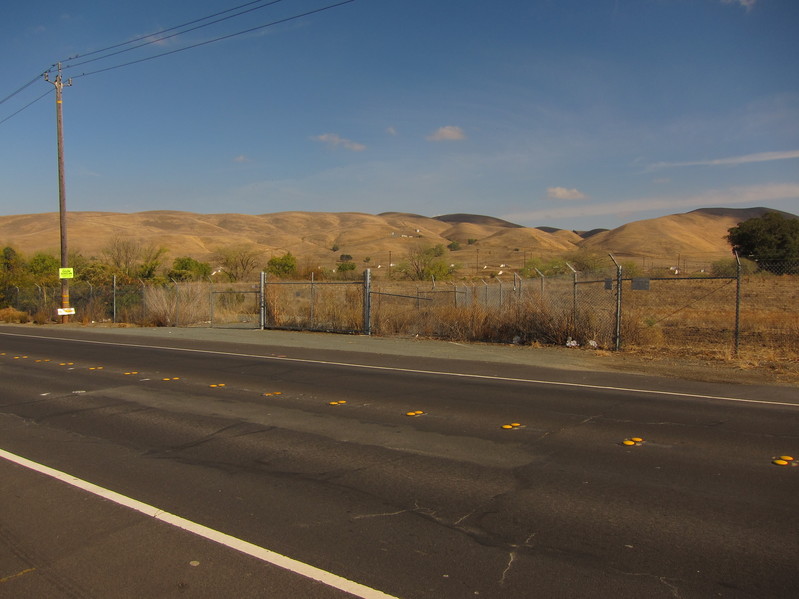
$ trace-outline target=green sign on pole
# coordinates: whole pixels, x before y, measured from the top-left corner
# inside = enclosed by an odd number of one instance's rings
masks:
[[[70,279],[74,278],[74,269],[72,268],[59,268],[59,278],[62,279]]]

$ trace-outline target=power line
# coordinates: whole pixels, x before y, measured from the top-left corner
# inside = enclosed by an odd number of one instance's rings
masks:
[[[13,97],[26,89],[37,81],[41,78],[42,74],[39,74],[27,83],[1,100],[0,99],[0,104],[2,104]]]
[[[356,0],[343,0],[343,1],[299,14],[281,19],[262,25],[194,44],[159,54],[116,65],[73,76],[73,78],[77,78],[84,77],[132,65],[195,48],[207,45],[277,25],[331,9],[354,2]]]
[[[79,62],[66,65],[65,70],[107,58],[160,42],[165,40],[234,18],[238,16],[276,4],[284,0],[272,0],[271,2],[242,11],[235,14],[231,15],[181,31],[160,37],[155,37],[163,33],[184,27],[187,25],[211,18],[215,15],[196,20],[186,24],[170,28],[157,33],[142,37],[107,48],[106,50],[115,48],[146,39],[147,41],[131,47],[122,49],[114,52]],[[104,50],[98,50],[82,56],[84,56],[106,51]],[[261,2],[264,0],[255,0]],[[234,9],[229,9],[227,12]]]
[[[76,75],[72,78],[84,77],[124,67],[214,43],[295,20],[304,17],[325,11],[354,2],[356,0],[344,0],[336,3],[237,32],[151,56]],[[91,52],[73,57],[86,56],[102,52],[122,46],[199,22],[264,1],[256,0],[239,6],[170,28],[165,29],[158,33],[140,37],[130,41],[110,46],[104,49]],[[55,64],[0,101],[0,105],[25,90],[39,80],[41,76],[53,71]],[[50,89],[35,99],[1,120],[0,124],[4,123],[42,99],[54,91]],[[268,3],[207,24],[208,25],[275,4],[283,0],[273,0]],[[65,67],[69,68],[118,54],[118,52]],[[200,27],[198,27],[168,36],[173,37]],[[164,37],[147,43],[154,43],[168,38]],[[148,44],[141,44],[138,48]]]
[[[35,99],[13,113],[1,120],[0,119],[0,124],[1,124],[7,121],[29,107],[53,92],[53,89],[48,89],[45,93]],[[36,78],[38,81],[39,77]]]
[[[164,29],[129,40],[125,42],[118,43],[107,47],[82,54],[77,54],[60,62],[67,62],[74,59],[81,58],[110,50],[129,44],[154,37],[155,36],[203,21],[244,7],[263,2],[263,0],[254,0],[244,4],[194,20],[178,25]],[[276,3],[272,1],[270,4]]]
[[[37,82],[42,76],[52,72],[57,64],[82,57],[90,56],[137,42],[146,39],[151,40],[143,44],[117,52],[64,67],[69,68],[132,50],[167,39],[250,12],[281,2],[283,0],[273,0],[267,3],[203,25],[164,37],[152,39],[156,36],[197,23],[256,4],[261,4],[265,0],[252,0],[252,1],[209,15],[130,40],[86,53],[77,55],[56,63],[4,98],[0,100],[1,105]],[[45,96],[41,96],[0,121],[0,124],[15,116]]]

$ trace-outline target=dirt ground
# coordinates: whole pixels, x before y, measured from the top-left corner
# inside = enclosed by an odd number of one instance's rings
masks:
[[[709,382],[732,382],[744,384],[758,384],[795,386],[799,385],[799,359],[779,358],[756,358],[748,357],[744,354],[739,357],[729,356],[716,356],[707,353],[694,355],[669,350],[643,349],[635,349],[618,352],[597,352],[597,359],[604,361],[606,368],[617,371],[642,373]]]

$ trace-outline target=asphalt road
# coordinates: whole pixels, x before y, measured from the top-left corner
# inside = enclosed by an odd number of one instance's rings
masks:
[[[0,597],[345,597],[461,598],[466,597],[794,597],[799,595],[799,468],[772,465],[773,456],[799,454],[799,395],[794,388],[712,384],[527,364],[497,358],[475,361],[414,345],[406,351],[368,351],[369,340],[350,347],[346,337],[316,336],[308,348],[295,337],[236,335],[150,333],[133,336],[117,331],[95,334],[78,330],[0,327],[0,449],[88,482],[232,539],[294,560],[288,570],[9,461],[0,458]],[[306,565],[332,576],[324,583],[309,578]],[[644,440],[629,447],[621,442],[633,436]]]

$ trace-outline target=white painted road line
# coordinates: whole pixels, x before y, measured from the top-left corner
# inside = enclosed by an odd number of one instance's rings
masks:
[[[322,365],[391,372],[476,379],[483,380],[578,388],[582,389],[625,392],[681,398],[697,399],[799,408],[799,403],[718,396],[637,388],[632,388],[559,381],[553,381],[464,373],[425,370],[308,359],[279,356],[266,356],[262,355],[199,349],[127,343],[28,335],[2,332],[0,336],[8,336],[39,339],[48,341],[57,340],[80,343],[144,349],[157,349],[171,351],[275,361]]]
[[[1,449],[0,458],[45,475],[95,495],[192,533],[199,536],[255,558],[363,599],[398,599],[393,596],[285,556],[170,513],[65,473]]]

